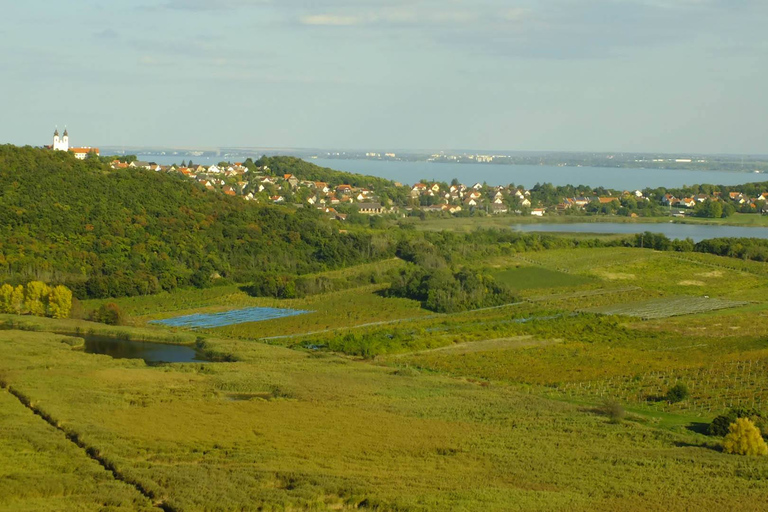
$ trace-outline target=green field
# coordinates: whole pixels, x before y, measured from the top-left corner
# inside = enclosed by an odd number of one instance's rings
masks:
[[[548,288],[573,287],[591,283],[593,280],[585,276],[573,275],[538,267],[517,267],[496,272],[493,274],[495,279],[504,284],[516,290],[524,290]]]
[[[495,257],[481,263],[521,295],[518,303],[449,315],[426,312],[415,301],[382,297],[382,284],[361,283],[360,287],[298,299],[284,300],[250,297],[235,286],[176,291],[153,296],[115,299],[136,325],[113,327],[82,321],[0,315],[0,433],[0,510],[133,510],[161,504],[169,510],[315,510],[338,509],[405,510],[759,510],[768,498],[768,458],[745,458],[721,453],[718,439],[700,433],[712,418],[735,404],[768,409],[768,300],[768,265],[700,254],[681,254],[626,248],[552,250]],[[236,362],[147,365],[143,361],[88,354],[62,342],[62,333],[98,334],[190,344],[203,339],[207,350],[228,355]],[[197,331],[159,327],[148,320],[200,312],[213,312],[251,306],[291,307],[313,311],[306,315]],[[614,423],[599,410],[606,399],[619,400],[627,410],[626,419]],[[675,382],[687,384],[691,395],[677,404],[659,399]],[[84,301],[84,309],[92,310],[105,301]]]

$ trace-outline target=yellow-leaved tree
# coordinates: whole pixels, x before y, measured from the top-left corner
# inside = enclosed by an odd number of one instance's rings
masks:
[[[44,283],[39,281],[31,281],[26,286],[24,298],[24,307],[29,314],[37,316],[45,316],[47,308],[48,297],[51,289]]]
[[[14,313],[14,312],[11,306],[11,300],[13,293],[14,289],[12,285],[8,284],[3,284],[0,288],[0,313]]]
[[[18,286],[14,288],[11,297],[10,303],[11,313],[16,314],[21,314],[24,304],[25,293],[24,292],[24,288],[22,285],[18,285]]]
[[[736,421],[729,426],[729,432],[725,437],[723,441],[723,452],[744,455],[768,455],[768,446],[763,439],[759,429],[755,425],[749,418],[737,418]]]
[[[72,292],[66,287],[62,285],[58,285],[50,290],[48,301],[48,316],[55,318],[68,318],[70,314],[72,306]]]

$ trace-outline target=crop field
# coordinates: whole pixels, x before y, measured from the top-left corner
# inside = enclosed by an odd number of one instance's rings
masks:
[[[720,362],[701,367],[672,371],[658,371],[593,381],[564,383],[558,386],[557,391],[567,397],[589,397],[596,400],[608,398],[619,400],[627,404],[662,410],[668,412],[681,412],[707,418],[734,407],[746,407],[761,410],[768,408],[768,360],[764,352],[761,357],[757,355],[751,359]],[[666,390],[679,383],[685,384],[691,395],[678,403],[671,403],[665,399]]]
[[[501,283],[506,285],[515,290],[524,290],[546,288],[573,287],[594,282],[596,280],[583,276],[569,274],[540,267],[522,266],[498,271],[493,274],[494,278]]]
[[[743,306],[748,303],[715,298],[686,296],[678,296],[631,303],[618,304],[588,309],[584,311],[609,315],[618,315],[636,317],[644,319],[656,319],[700,313]]]

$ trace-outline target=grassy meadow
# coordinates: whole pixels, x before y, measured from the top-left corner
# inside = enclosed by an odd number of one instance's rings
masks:
[[[114,300],[131,316],[133,327],[111,327],[78,320],[52,320],[2,315],[0,335],[0,510],[110,510],[150,508],[153,502],[171,510],[317,510],[338,509],[404,510],[760,510],[768,499],[768,458],[748,458],[721,453],[718,438],[703,434],[706,424],[729,407],[742,404],[768,410],[768,265],[701,254],[681,254],[629,248],[545,250],[495,258],[481,263],[514,289],[520,300],[503,306],[448,315],[424,311],[415,301],[382,297],[382,284],[360,283],[359,287],[292,300],[253,298],[233,285]],[[63,341],[63,332],[108,334],[180,343],[204,340],[206,349],[232,355],[234,362],[149,365],[140,360],[88,354]],[[155,319],[253,306],[285,307],[311,311],[306,315],[199,330],[172,329],[147,322]],[[668,403],[663,394],[676,383],[685,383],[691,394],[680,402]],[[601,408],[605,400],[619,400],[628,414],[615,422]],[[115,472],[107,471],[87,454],[95,454]],[[33,414],[17,396],[58,427]],[[83,301],[87,311],[104,301]]]

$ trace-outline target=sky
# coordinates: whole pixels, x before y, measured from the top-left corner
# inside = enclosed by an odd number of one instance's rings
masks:
[[[392,150],[443,149],[768,154],[768,0],[128,0],[120,2],[97,0],[29,0],[4,2],[0,28],[0,143],[49,145],[54,127],[68,126],[71,144],[93,146],[262,147]]]

